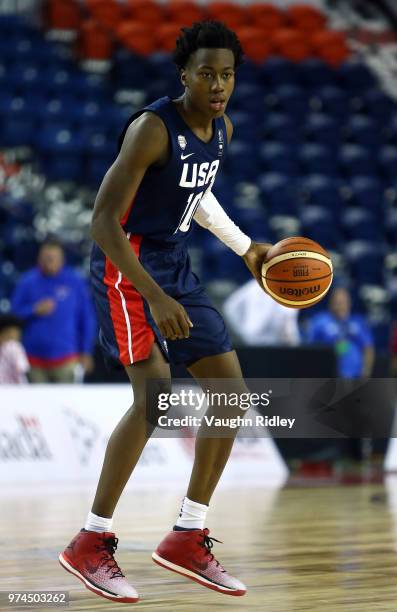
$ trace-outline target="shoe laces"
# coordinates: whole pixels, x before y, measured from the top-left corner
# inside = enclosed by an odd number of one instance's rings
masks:
[[[204,547],[206,549],[205,556],[211,555],[209,561],[215,561],[217,566],[221,567],[221,571],[225,572],[226,571],[220,564],[214,556],[211,550],[214,544],[214,542],[223,543],[223,542],[212,537],[208,536],[209,531],[206,527],[202,533],[203,539],[199,541],[200,546]]]
[[[102,556],[100,565],[108,565],[106,572],[112,572],[111,578],[120,577],[125,577],[117,563],[114,557],[117,548],[118,542],[118,538],[114,537],[100,537],[101,542],[101,546],[95,546],[98,552],[104,551]]]

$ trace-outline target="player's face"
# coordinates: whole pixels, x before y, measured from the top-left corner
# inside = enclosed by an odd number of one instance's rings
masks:
[[[234,69],[234,55],[232,51],[228,49],[197,49],[190,57],[186,67],[181,73],[181,78],[182,82],[185,87],[185,94],[196,108],[205,114],[211,115],[215,117],[223,115],[225,111],[228,101],[233,91],[235,74]]]
[[[38,261],[40,267],[44,274],[49,276],[56,275],[62,267],[64,263],[64,257],[62,249],[56,246],[44,246],[40,251]]]

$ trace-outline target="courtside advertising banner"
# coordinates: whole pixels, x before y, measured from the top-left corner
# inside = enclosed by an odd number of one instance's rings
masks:
[[[131,388],[126,385],[81,386],[77,385],[36,385],[19,387],[3,386],[0,390],[1,419],[0,428],[0,482],[16,484],[48,482],[90,482],[95,483],[99,476],[109,436],[132,402]],[[155,435],[148,441],[135,471],[129,482],[129,486],[161,485],[169,487],[178,484],[181,478],[189,479],[193,460],[196,428],[184,428],[184,436],[175,435],[164,437]],[[254,486],[281,485],[286,479],[288,472],[273,440],[267,436],[238,437],[222,478],[222,485]],[[182,389],[177,385],[175,393]]]

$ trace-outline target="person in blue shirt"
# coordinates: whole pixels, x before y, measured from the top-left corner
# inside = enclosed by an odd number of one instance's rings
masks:
[[[93,367],[92,353],[96,335],[96,317],[86,281],[73,269],[65,265],[63,248],[56,240],[48,240],[41,245],[38,257],[38,265],[21,276],[12,297],[12,311],[24,321],[23,341],[31,367],[29,377],[32,382],[43,383],[51,382],[74,383],[76,366],[79,362],[86,372],[91,371]]]
[[[364,317],[351,313],[351,297],[345,287],[336,287],[330,297],[328,312],[320,312],[310,320],[307,335],[307,342],[333,345],[337,356],[338,366],[338,375],[343,378],[354,378],[371,376],[374,360],[374,350],[372,333]]]

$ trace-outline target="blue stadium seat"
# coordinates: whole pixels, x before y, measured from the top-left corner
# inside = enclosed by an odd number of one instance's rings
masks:
[[[315,174],[325,174],[329,176],[335,176],[337,173],[337,162],[333,153],[326,146],[315,143],[309,143],[302,146],[300,150],[299,156],[303,171],[304,174],[314,173]]]
[[[250,83],[248,84],[257,83],[260,81],[260,71],[255,63],[248,59],[238,68],[238,81],[239,85],[245,83]]]
[[[256,83],[242,82],[244,83],[239,83],[235,90],[231,99],[232,107],[242,111],[243,112],[251,114],[259,114],[263,112],[265,106],[264,101],[265,93],[262,87]]]
[[[377,121],[378,123],[383,124],[387,122],[391,115],[396,109],[396,103],[388,95],[378,88],[374,88],[365,92],[362,96],[367,114]]]
[[[380,143],[380,136],[379,129],[375,121],[363,114],[354,114],[349,117],[344,127],[346,137],[351,142],[373,148],[379,147]]]
[[[330,115],[323,113],[311,113],[307,115],[304,127],[305,133],[307,140],[335,148],[339,145],[340,137],[340,128],[338,122]]]
[[[378,243],[384,241],[384,235],[375,215],[371,212],[365,209],[354,207],[345,209],[342,215],[342,224],[349,240],[358,240],[371,241],[374,243]]]
[[[298,71],[299,79],[307,89],[312,89],[325,86],[333,86],[336,82],[336,78],[335,71],[330,66],[320,59],[314,58],[309,58],[302,61],[298,65]]]
[[[50,127],[42,130],[38,136],[37,140],[37,144],[40,155],[42,169],[52,180],[78,181],[83,179],[84,174],[83,161],[84,144],[80,134],[76,131],[71,131],[66,127]]]
[[[276,142],[267,142],[260,147],[260,156],[264,171],[279,173],[294,176],[298,174],[298,164],[294,149],[282,143]]]
[[[9,260],[4,261],[0,261],[0,296],[11,296],[14,289],[18,277],[16,269],[14,263]]]
[[[332,85],[326,85],[312,90],[311,94],[314,101],[320,112],[334,116],[336,118],[341,118],[346,116],[346,110],[348,102],[345,92],[339,87]]]
[[[171,59],[169,54],[159,52],[152,55],[148,58],[149,60],[150,71],[149,72],[150,80],[146,79],[145,87],[148,93],[148,99],[151,101],[157,97],[162,97],[166,91],[171,96],[178,93],[182,93],[182,87],[177,70]]]
[[[258,157],[253,154],[252,145],[242,140],[233,140],[230,144],[227,157],[225,161],[225,169],[233,178],[234,182],[241,180],[255,180],[258,172],[259,166]]]
[[[387,181],[391,181],[395,180],[397,171],[397,146],[390,146],[385,146],[380,149],[378,158],[379,162],[380,170],[382,174]]]
[[[0,142],[3,146],[14,147],[32,145],[34,140],[37,123],[34,117],[30,112],[29,103],[27,99],[20,97],[16,97],[8,100],[8,108],[5,100],[3,99],[4,106],[1,110],[0,127]]]
[[[302,234],[318,242],[327,249],[331,249],[338,250],[343,243],[343,237],[331,211],[327,207],[321,206],[306,205],[300,210],[301,232]]]
[[[382,284],[383,280],[384,262],[384,254],[383,250],[379,248],[379,245],[375,245],[371,242],[358,240],[346,243],[344,253],[347,260],[350,266],[352,274],[357,284]]]
[[[246,233],[254,240],[258,240],[259,236],[264,237],[269,235],[269,232],[267,222],[267,216],[263,208],[259,202],[258,205],[249,207],[240,208],[234,204],[232,215],[231,216],[236,223]]]
[[[238,110],[231,110],[228,114],[234,126],[234,130],[235,138],[249,142],[255,142],[259,140],[260,135],[257,123],[251,112],[250,113]]]
[[[369,152],[368,149],[356,144],[345,144],[340,148],[339,161],[342,169],[347,176],[351,177],[358,175],[366,174],[369,176],[376,177],[377,173],[376,164],[372,156]]]
[[[372,177],[360,175],[351,177],[350,186],[352,193],[352,203],[363,208],[374,212],[375,214],[379,212],[384,202],[384,190],[380,181]]]
[[[340,183],[338,179],[320,174],[309,174],[301,180],[300,187],[303,193],[311,204],[313,204],[326,207],[329,211],[338,214],[343,205],[340,192]]]
[[[286,83],[273,89],[271,95],[273,108],[275,108],[280,112],[284,112],[292,116],[298,115],[300,118],[308,112],[308,101],[306,91],[298,86],[298,85]]]
[[[265,114],[263,125],[263,136],[265,140],[272,140],[281,141],[287,144],[297,144],[301,141],[300,125],[289,115],[285,113],[271,112]]]
[[[33,113],[41,123],[42,128],[50,127],[53,125],[67,125],[71,129],[73,129],[73,124],[76,123],[80,115],[81,101],[80,101],[68,94],[63,97],[52,98],[44,100],[41,106],[36,104]]]
[[[384,217],[384,221],[385,231],[388,238],[391,244],[396,245],[397,243],[397,210],[393,209],[389,209]]]
[[[337,70],[337,75],[344,89],[352,93],[363,93],[368,90],[373,89],[376,85],[376,80],[372,72],[361,62],[348,61],[341,65]]]
[[[298,204],[294,185],[289,175],[268,172],[260,175],[257,182],[261,192],[262,205],[267,209],[270,215],[288,215],[297,216]]]
[[[147,85],[154,77],[158,77],[159,68],[156,62],[155,58],[146,58],[132,53],[132,52],[122,49],[120,49],[113,58],[112,76],[115,89],[145,89]]]
[[[288,84],[298,83],[299,75],[298,69],[296,64],[281,57],[275,56],[273,57],[269,57],[259,68],[261,80],[268,86],[273,87]]]

